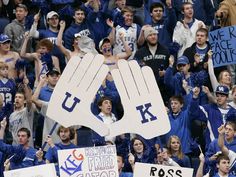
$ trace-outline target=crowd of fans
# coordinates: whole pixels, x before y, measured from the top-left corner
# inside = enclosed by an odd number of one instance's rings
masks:
[[[54,163],[59,177],[59,172],[57,150],[65,149],[115,144],[117,148],[118,169],[121,177],[131,176],[136,162],[151,163],[194,168],[197,177],[201,177],[205,174],[217,177],[233,177],[236,173],[235,157],[236,149],[236,108],[235,65],[213,68],[212,53],[208,38],[209,31],[223,27],[236,25],[236,0],[191,0],[187,1],[177,0],[89,0],[85,1],[75,0],[0,0],[0,119],[1,123],[0,136],[0,175],[3,176],[3,170],[12,170],[47,163]],[[136,60],[140,66],[148,66],[152,68],[164,102],[166,106],[171,126],[171,130],[167,134],[147,140],[137,134],[125,134],[115,137],[102,137],[91,129],[78,125],[66,128],[58,124],[46,116],[48,103],[59,78],[70,59],[75,56],[82,59],[86,53],[101,54],[105,57],[104,63],[112,70],[116,68],[118,59]],[[120,120],[124,114],[122,104],[110,71],[97,92],[91,107],[91,112],[107,125]],[[197,161],[199,155],[200,162],[199,169]]]

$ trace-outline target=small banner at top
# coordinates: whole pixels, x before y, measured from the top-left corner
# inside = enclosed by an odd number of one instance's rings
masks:
[[[193,175],[193,169],[191,168],[186,168],[171,166],[157,165],[153,164],[141,163],[137,163],[136,161],[134,171],[134,176],[132,177],[192,177]]]
[[[49,164],[41,165],[31,167],[18,169],[14,170],[6,171],[4,173],[4,177],[57,177],[55,167],[53,163]]]
[[[59,163],[60,177],[115,177],[119,177],[118,170],[117,161],[116,148],[113,144],[112,146],[104,146],[92,147],[73,149],[64,150],[60,150],[58,151]]]
[[[209,33],[209,42],[211,46],[211,48],[213,52],[213,57],[212,55],[213,63],[214,67],[217,67],[232,64],[236,64],[236,26],[228,26],[230,27],[226,27],[215,30]]]

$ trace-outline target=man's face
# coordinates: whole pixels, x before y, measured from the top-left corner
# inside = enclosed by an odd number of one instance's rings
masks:
[[[70,141],[70,132],[69,128],[61,128],[60,133],[59,131],[59,136],[62,142],[66,143]]]
[[[155,46],[157,44],[157,40],[158,40],[157,34],[153,33],[153,34],[148,35],[146,40],[148,41],[146,42],[152,46]]]
[[[75,23],[80,24],[84,21],[85,17],[84,11],[80,10],[76,11],[74,16],[75,22]]]
[[[18,139],[18,143],[22,145],[24,145],[28,143],[29,139],[27,136],[27,133],[23,131],[19,131],[17,135]]]
[[[105,42],[102,46],[101,48],[102,50],[103,55],[110,54],[111,54],[112,51],[111,50],[112,47],[110,42]]]
[[[179,64],[178,63],[177,68],[179,72],[184,72],[182,73],[187,74],[190,68],[190,64]]]
[[[110,100],[104,100],[102,103],[102,105],[98,107],[102,110],[100,111],[106,115],[110,115],[111,113],[112,108],[112,104]]]
[[[48,75],[48,83],[50,86],[55,87],[60,77],[60,75],[56,74],[52,74]]]
[[[219,171],[225,175],[229,173],[230,161],[228,160],[223,159],[221,160],[220,161],[218,165],[217,163],[217,167]]]
[[[183,14],[184,12],[184,17],[191,18],[193,17],[193,8],[191,4],[186,4],[184,7]]]
[[[133,13],[129,12],[125,12],[123,16],[124,17],[124,21],[126,26],[131,26],[133,22]]]
[[[207,39],[206,33],[200,31],[196,33],[196,42],[198,45],[202,45],[206,43]]]
[[[180,112],[183,105],[177,100],[172,100],[171,103],[171,109],[173,113],[176,113]]]
[[[10,51],[10,43],[12,42],[9,41],[7,41],[5,42],[1,44],[0,43],[0,48],[3,52],[7,52]]]
[[[20,108],[24,107],[25,99],[24,95],[20,93],[17,93],[15,96],[14,105],[15,103],[15,108],[19,109]]]
[[[116,0],[115,2],[116,6],[120,9],[123,9],[124,8],[126,4],[126,0]]]
[[[155,22],[156,22],[162,19],[163,15],[163,9],[160,7],[156,7],[158,8],[154,8],[152,11],[151,16],[154,21]]]
[[[50,17],[47,22],[48,22],[49,27],[56,28],[58,27],[59,21],[59,17],[57,15],[53,15],[51,19]]]
[[[2,68],[0,68],[0,75],[5,78],[9,77],[8,76],[8,68],[6,67]]]
[[[23,21],[27,15],[28,12],[23,8],[19,7],[17,7],[16,10],[16,19],[19,21]]]
[[[230,140],[234,138],[235,134],[235,132],[233,128],[230,124],[227,124],[225,127],[225,136],[226,140]]]
[[[38,50],[40,54],[45,54],[49,52],[46,46],[40,46]]]
[[[217,93],[216,96],[217,103],[219,106],[223,106],[227,101],[227,96],[226,95]]]

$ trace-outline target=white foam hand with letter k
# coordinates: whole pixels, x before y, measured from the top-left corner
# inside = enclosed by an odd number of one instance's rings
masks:
[[[91,104],[96,93],[107,74],[109,70],[107,66],[103,65],[104,59],[103,55],[98,55],[86,54],[82,60],[78,56],[70,59],[54,90],[48,106],[47,116],[60,124],[65,126],[80,125],[88,127],[92,129],[98,133],[102,136],[108,135],[109,131],[108,127],[94,115],[91,111]]]
[[[118,60],[118,68],[111,71],[114,80],[120,96],[124,110],[124,115],[122,119],[110,125],[110,136],[116,136],[125,133],[134,133],[139,134],[148,139],[167,133],[170,129],[170,125],[167,113],[158,87],[152,70],[150,67],[145,66],[141,68],[136,61]]]

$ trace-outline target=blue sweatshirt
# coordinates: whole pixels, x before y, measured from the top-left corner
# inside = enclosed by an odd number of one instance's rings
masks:
[[[216,174],[218,169],[216,167],[216,161],[211,161],[209,160],[211,156],[220,151],[221,151],[218,145],[218,139],[213,140],[210,144],[209,144],[207,152],[205,154],[205,162],[207,166],[207,171],[208,171],[210,167],[211,171],[211,174]],[[236,137],[234,137],[234,140],[232,142],[228,143],[227,143],[225,139],[224,143],[225,145],[228,149],[233,151],[236,152]],[[230,171],[235,169],[236,168],[232,168]]]
[[[223,117],[217,105],[215,104],[208,104],[201,106],[199,106],[199,99],[192,98],[191,102],[190,103],[190,109],[189,107],[190,117],[193,119],[195,119],[203,121],[207,123],[207,128],[205,132],[206,149],[206,151],[208,147],[211,141],[212,141],[216,138],[218,138],[218,129],[221,125],[225,123],[224,118],[228,116],[226,115],[231,113],[230,112],[234,110],[231,106],[228,112],[224,117]]]

